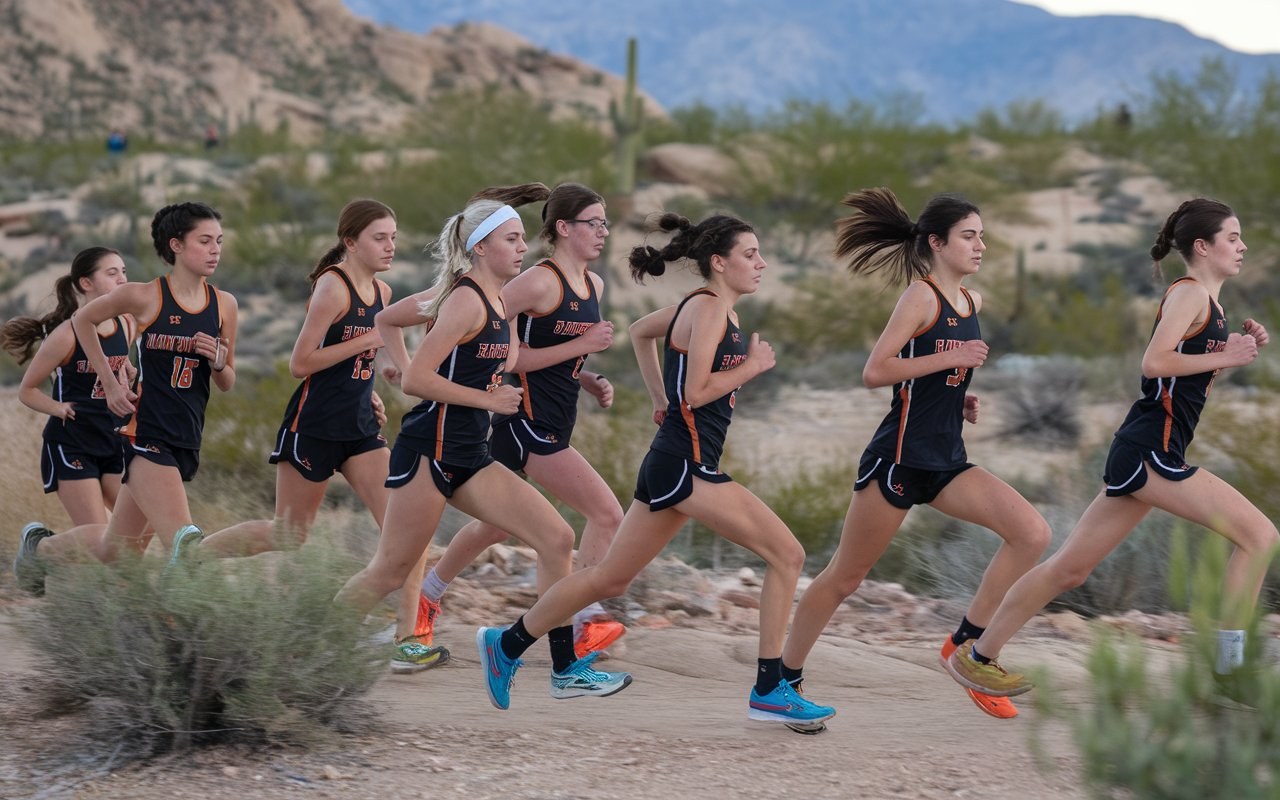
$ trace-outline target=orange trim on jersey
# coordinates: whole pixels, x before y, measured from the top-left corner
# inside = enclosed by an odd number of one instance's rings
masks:
[[[169,288],[169,293],[177,306],[187,313],[194,314],[198,314],[204,312],[208,307],[212,299],[212,294],[213,288],[202,277],[201,281],[206,291],[205,304],[198,309],[187,308],[182,303],[174,292],[168,275],[160,276],[165,281]],[[221,309],[219,309],[219,321],[221,325]]]
[[[488,311],[491,310],[498,314],[505,322],[505,304],[501,312],[492,304],[484,293],[478,286],[472,282],[467,284],[456,284],[453,291],[455,291],[459,288],[469,288],[476,292],[482,301],[486,308],[485,318],[481,325],[467,335],[455,343],[455,348],[460,345],[467,343],[473,340],[486,330],[489,321],[488,316]]]
[[[680,406],[680,410],[690,434],[690,440],[693,460],[697,463],[701,463],[700,452],[700,443],[693,410],[685,401],[681,401]]]
[[[134,403],[135,411],[131,416],[128,422],[118,429],[119,433],[129,439],[132,444],[136,435],[137,422],[141,406],[141,401],[144,389],[144,381],[138,380],[136,390],[136,397]]]
[[[559,264],[552,259],[546,259],[555,269],[559,276],[562,286],[562,294],[561,301],[563,301],[563,288],[567,288],[576,298],[583,301],[587,301],[591,300],[594,287],[590,277],[589,271],[583,269],[583,274],[586,284],[586,295],[579,293],[571,286],[563,269],[561,269]]]
[[[1186,341],[1191,339],[1205,331],[1213,316],[1213,302],[1211,297],[1208,302],[1208,306],[1205,320],[1201,326],[1195,330],[1188,333],[1182,337],[1182,341]]]
[[[526,310],[525,315],[535,318],[540,318],[548,316],[556,311],[563,302],[564,298],[566,282],[556,263],[551,259],[545,259],[534,265],[534,268],[540,268],[548,269],[556,279],[558,285],[559,297],[555,304],[545,313],[537,313],[532,310]]]
[[[290,426],[290,432],[296,432],[300,417],[302,411],[309,393],[309,387],[311,375],[308,375],[304,380],[301,393],[299,399],[298,408],[294,418]]]
[[[934,317],[929,322],[912,334],[913,339],[919,337],[933,327],[941,316],[942,312],[942,305],[943,297],[940,289],[928,278],[923,278],[922,281],[928,284],[935,294],[934,299],[937,306]]]
[[[437,462],[443,459],[443,438],[445,418],[445,414],[448,404],[441,403],[439,407],[437,422],[436,445],[434,458]]]
[[[346,305],[343,311],[329,323],[331,325],[343,317],[349,312],[351,305],[351,295],[353,291],[359,296],[359,291],[349,279],[345,272],[336,265],[329,265],[317,278],[317,283],[322,276],[330,272],[338,272],[343,276],[338,279],[343,280],[344,287],[346,290]],[[310,295],[307,302],[307,307],[309,310],[310,300]],[[366,303],[366,307],[372,305],[371,303]],[[360,301],[364,302],[361,296]]]
[[[1157,312],[1157,322],[1162,319],[1164,303],[1174,287],[1183,282],[1189,281],[1198,282],[1193,276],[1183,276],[1173,281],[1166,289],[1161,299]],[[1207,327],[1213,315],[1213,300],[1211,296],[1208,301],[1209,304],[1207,314],[1203,324],[1197,329],[1186,334],[1181,337],[1181,341],[1186,341],[1203,332]]]
[[[957,308],[957,313],[960,317],[967,318],[973,315],[976,311],[976,307],[971,294],[964,286],[959,287],[967,302],[969,307],[969,313],[960,313]]]
[[[900,462],[905,438],[905,427],[907,422],[910,402],[910,391],[905,384],[899,391],[899,396],[902,402],[899,425],[896,450],[895,451],[895,463]]]
[[[61,367],[65,367],[71,364],[78,342],[77,338],[75,335],[74,328],[72,328],[72,334],[73,338],[68,351],[64,359],[56,366]]]
[[[531,398],[530,385],[527,379],[527,373],[518,373],[521,384],[524,390],[521,401],[523,407],[526,415],[530,421],[534,420],[534,416],[531,405]]]
[[[154,283],[158,297],[157,308],[155,315],[145,323],[138,319],[138,323],[137,335],[140,339],[142,333],[146,331],[158,318],[163,308],[163,292],[160,284],[161,278],[156,278]]]
[[[1161,393],[1162,393],[1161,402],[1166,414],[1165,422],[1162,437],[1162,449],[1167,453],[1170,439],[1173,420],[1173,412],[1172,397],[1167,387],[1162,386]]]

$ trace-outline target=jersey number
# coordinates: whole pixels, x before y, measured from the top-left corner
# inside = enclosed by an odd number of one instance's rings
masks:
[[[351,376],[353,380],[368,381],[373,377],[373,369],[372,365],[376,354],[376,350],[369,350],[363,352],[355,357],[353,371]]]
[[[91,390],[91,399],[105,399],[105,391],[102,382],[100,378],[96,378]]]
[[[950,387],[957,387],[962,385],[968,372],[968,368],[956,368],[955,372],[946,378],[946,385]]]
[[[175,356],[173,369],[171,377],[171,386],[174,388],[186,389],[192,386],[194,369],[199,365],[199,360],[179,356]]]
[[[579,356],[576,361],[571,377],[575,380],[578,380],[580,376],[580,372],[585,361],[585,356]]]

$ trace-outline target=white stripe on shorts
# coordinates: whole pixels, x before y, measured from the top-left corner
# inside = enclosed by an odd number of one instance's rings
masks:
[[[651,499],[650,504],[661,502],[671,497],[678,492],[688,474],[688,461],[683,459],[682,458],[683,468],[682,474],[680,477],[672,491],[663,497]]]

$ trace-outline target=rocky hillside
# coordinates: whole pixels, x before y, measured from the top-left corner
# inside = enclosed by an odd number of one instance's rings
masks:
[[[191,0],[175,4],[164,0],[0,0],[0,132],[23,138],[80,138],[118,126],[133,134],[175,140],[201,136],[209,123],[231,131],[251,120],[271,130],[284,121],[291,132],[305,139],[327,128],[375,131],[399,124],[407,112],[446,92],[494,87],[518,89],[544,99],[553,110],[606,119],[610,99],[621,95],[622,80],[568,57],[551,54],[516,35],[486,23],[459,25],[418,35],[356,17],[338,0]]]
[[[622,70],[629,35],[638,38],[640,82],[670,109],[701,102],[716,106],[740,104],[757,112],[796,97],[842,103],[851,98],[910,110],[918,98],[922,117],[936,121],[970,120],[983,107],[1002,108],[1014,100],[1042,99],[1075,121],[1147,91],[1152,73],[1194,74],[1204,58],[1219,59],[1237,74],[1242,87],[1252,91],[1271,70],[1280,69],[1280,54],[1254,55],[1235,52],[1169,22],[1128,15],[1060,17],[1038,8],[1007,0],[754,0],[729,3],[699,3],[686,0],[600,0],[585,4],[549,4],[502,0],[435,0],[411,4],[400,0],[345,0],[348,6],[363,16],[419,32],[463,20],[488,21],[516,31],[547,48],[568,53],[605,69]]]

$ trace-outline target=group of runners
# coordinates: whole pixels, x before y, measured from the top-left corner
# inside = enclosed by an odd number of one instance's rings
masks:
[[[806,554],[784,521],[719,466],[738,391],[776,364],[772,346],[739,326],[736,303],[757,291],[768,267],[757,234],[748,222],[723,213],[695,222],[671,212],[655,216],[648,243],[626,256],[635,280],[663,275],[669,264],[688,263],[706,285],[634,322],[629,332],[658,427],[625,513],[603,479],[571,444],[581,389],[606,409],[614,397],[609,380],[584,368],[589,355],[612,346],[614,326],[600,315],[603,280],[593,269],[610,234],[604,199],[587,186],[531,184],[483,189],[446,222],[434,247],[440,274],[433,287],[395,302],[380,275],[391,268],[396,248],[396,214],[377,200],[353,200],[339,215],[336,242],[311,272],[312,293],[288,366],[301,383],[289,401],[269,460],[276,465],[276,515],[207,534],[193,523],[183,484],[196,474],[209,387],[233,389],[238,308],[234,297],[209,285],[223,250],[220,214],[203,203],[167,205],[152,220],[152,243],[169,272],[153,281],[127,284],[121,255],[103,247],[82,251],[56,285],[57,308],[46,317],[9,320],[0,343],[27,367],[19,397],[48,418],[39,459],[44,489],[59,495],[73,526],[59,534],[35,522],[24,527],[14,567],[20,585],[38,595],[50,565],[87,556],[110,562],[123,548],[139,553],[158,535],[173,566],[201,555],[231,557],[296,547],[306,539],[333,473],[341,471],[381,529],[376,553],[335,599],[361,613],[402,588],[392,669],[415,672],[450,658],[432,638],[446,588],[485,548],[512,535],[536,551],[538,601],[508,626],[480,628],[475,638],[492,705],[507,709],[521,656],[541,637],[549,639],[552,697],[615,694],[633,682],[630,673],[599,670],[596,658],[626,631],[599,603],[621,594],[691,518],[767,563],[760,601],[758,668],[748,699],[748,717],[817,733],[836,712],[803,693],[804,663],[838,606],[857,589],[915,504],[994,530],[1003,540],[957,628],[941,643],[940,660],[983,712],[1006,719],[1019,713],[1009,699],[1032,686],[997,663],[1002,647],[1035,613],[1087,575],[1155,507],[1219,532],[1235,546],[1224,579],[1229,604],[1219,637],[1218,672],[1229,674],[1243,663],[1244,633],[1278,532],[1240,492],[1184,457],[1217,372],[1251,363],[1269,335],[1254,319],[1232,332],[1217,297],[1224,282],[1240,272],[1246,249],[1235,212],[1214,199],[1190,199],[1168,216],[1150,252],[1156,264],[1176,250],[1187,271],[1165,291],[1142,363],[1141,395],[1114,436],[1100,492],[1056,554],[1038,565],[1052,534],[1041,514],[1006,482],[967,460],[961,427],[978,421],[980,405],[968,386],[989,355],[978,322],[983,298],[963,284],[980,269],[986,247],[979,208],[958,195],[937,195],[913,221],[891,190],[866,188],[844,198],[849,214],[837,222],[836,255],[855,274],[881,273],[904,289],[862,372],[868,387],[893,387],[890,408],[862,455],[838,546],[829,563],[793,603]],[[405,416],[393,447],[380,435],[386,409],[373,388],[379,349],[388,380],[418,402]],[[472,517],[428,571],[427,550],[447,503]],[[518,207],[539,202],[547,257],[524,270],[528,244]],[[524,475],[586,520],[575,557],[575,532]],[[419,325],[426,333],[411,356],[404,331]]]

